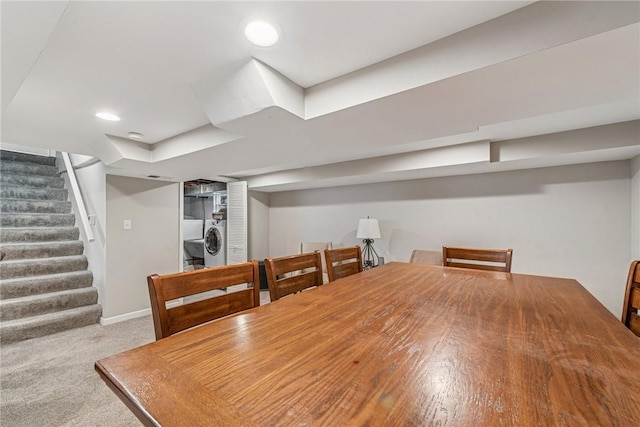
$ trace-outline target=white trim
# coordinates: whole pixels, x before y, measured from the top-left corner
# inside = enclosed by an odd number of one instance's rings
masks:
[[[66,152],[61,152],[61,157],[62,157],[69,182],[71,192],[75,200],[78,211],[78,215],[80,218],[88,242],[92,242],[95,240],[89,218],[75,173],[69,154]]]
[[[227,264],[237,264],[247,262],[248,257],[247,240],[248,228],[247,221],[247,181],[236,181],[227,183],[227,231],[226,235],[227,243]]]
[[[56,151],[51,149],[35,147],[32,147],[14,144],[2,142],[0,142],[0,149],[10,151],[22,153],[47,157],[56,157]]]
[[[110,317],[100,317],[100,324],[104,326],[113,324],[137,318],[146,316],[151,314],[151,308],[141,310]],[[182,304],[182,299],[181,299],[167,303],[167,308],[175,307]]]

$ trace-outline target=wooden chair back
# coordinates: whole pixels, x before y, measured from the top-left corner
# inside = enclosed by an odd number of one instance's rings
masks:
[[[364,271],[363,270],[362,254],[360,246],[356,245],[357,246],[342,248],[324,250],[329,282],[351,275]]]
[[[265,267],[270,295],[271,301],[275,301],[285,296],[302,291],[307,288],[323,285],[321,256],[319,251],[307,253],[276,258],[269,258],[265,259]]]
[[[628,277],[623,308],[622,321],[634,334],[640,337],[640,317],[639,313],[640,307],[640,260],[634,260],[631,264]]]
[[[439,251],[424,250],[416,249],[412,252],[409,262],[414,263],[432,265],[443,265],[443,253]]]
[[[246,263],[209,268],[188,272],[170,274],[161,276],[156,274],[151,275],[147,278],[156,338],[158,340],[192,327],[260,305],[258,261],[254,261]],[[249,288],[231,292],[222,291],[216,295],[205,294],[201,299],[170,308],[166,308],[167,301],[188,297],[212,291],[219,290],[241,284],[250,284]]]
[[[483,249],[471,248],[449,247],[443,246],[443,253],[442,251],[443,263],[446,266],[505,272],[511,272],[512,253],[514,250],[510,249],[503,250],[499,249]]]

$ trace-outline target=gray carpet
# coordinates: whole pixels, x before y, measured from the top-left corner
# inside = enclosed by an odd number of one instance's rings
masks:
[[[94,370],[95,361],[113,354],[154,341],[153,323],[150,315],[108,326],[92,325],[47,336],[4,345],[0,349],[0,425],[4,427],[35,426],[140,426],[140,422],[106,385]]]
[[[140,422],[106,385],[94,370],[94,361],[156,340],[151,315],[107,326],[96,324],[24,341],[1,345],[0,350],[0,427],[70,426],[95,427],[101,426],[110,427],[141,426]],[[263,289],[260,293],[261,306],[270,302],[269,292]]]

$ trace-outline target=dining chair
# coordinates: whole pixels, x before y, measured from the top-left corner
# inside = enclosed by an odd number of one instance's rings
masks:
[[[332,249],[332,242],[301,242],[300,247],[300,254],[308,253],[318,251],[320,252],[321,256],[322,267],[323,283],[327,283],[329,281],[328,276],[325,256],[324,255],[324,251],[327,249]]]
[[[640,317],[639,313],[640,307],[640,260],[634,260],[631,264],[628,277],[623,308],[622,321],[634,334],[640,337]]]
[[[357,246],[332,249],[326,249],[324,253],[326,261],[329,282],[364,271],[363,270],[362,254],[360,246],[356,245]]]
[[[412,253],[409,262],[414,263],[432,265],[443,265],[443,253],[439,251],[424,250],[416,249],[412,251]]]
[[[499,249],[484,249],[472,248],[450,247],[443,246],[442,257],[444,266],[476,269],[505,272],[511,272],[512,253],[514,250],[510,249],[503,250]]]
[[[204,323],[260,305],[259,280],[258,262],[254,260],[250,262],[164,275],[152,274],[147,279],[156,338],[158,340],[179,332]],[[187,297],[193,297],[194,301],[184,303],[175,307],[167,308],[166,302]],[[225,288],[244,284],[251,285],[247,288],[233,291]]]
[[[275,301],[285,296],[296,293],[308,288],[323,285],[322,272],[321,256],[319,251],[313,252],[276,258],[269,258],[265,259],[265,266],[271,301]]]

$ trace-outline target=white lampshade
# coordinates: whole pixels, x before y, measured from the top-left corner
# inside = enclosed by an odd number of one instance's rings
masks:
[[[372,239],[381,238],[380,230],[377,219],[371,219],[368,218],[364,219],[360,219],[358,225],[356,237],[364,239]]]

